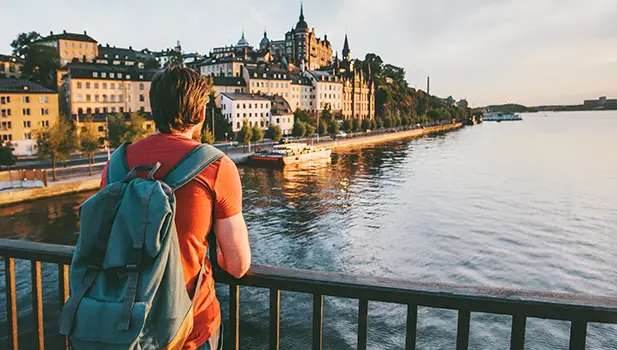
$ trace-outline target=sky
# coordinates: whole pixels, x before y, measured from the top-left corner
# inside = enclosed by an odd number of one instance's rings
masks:
[[[304,0],[304,12],[306,20],[320,38],[326,33],[335,50],[342,51],[345,32],[348,36],[353,57],[363,58],[369,51],[379,54],[384,62],[404,67],[410,86],[425,90],[427,76],[431,77],[431,94],[443,97],[465,98],[474,106],[512,102],[528,105],[579,104],[586,99],[596,99],[600,96],[617,97],[617,0]],[[191,0],[132,0],[83,1],[65,0],[21,0],[0,11],[0,53],[11,53],[10,43],[20,32],[36,31],[44,35],[63,31],[81,33],[85,30],[100,43],[124,47],[162,49],[174,46],[179,39],[185,52],[207,53],[214,47],[235,44],[244,30],[249,43],[257,47],[265,29],[270,39],[281,39],[298,21],[300,1],[280,0],[235,0],[231,1]]]

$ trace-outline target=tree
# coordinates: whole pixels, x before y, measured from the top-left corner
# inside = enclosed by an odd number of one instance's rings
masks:
[[[1,144],[0,147],[0,168],[3,166],[10,166],[15,164],[15,157],[13,154],[13,149],[9,143],[5,144]]]
[[[217,108],[215,100],[215,96],[212,91],[210,94],[210,99],[206,106],[206,115],[204,124],[204,128],[207,125],[211,130],[212,126],[212,114],[214,110],[214,132],[215,140],[226,140],[228,135],[233,135],[233,130],[231,122],[225,118],[220,108]]]
[[[328,131],[330,134],[331,135],[337,135],[339,131],[339,126],[340,128],[339,122],[336,120],[331,120],[328,126]]]
[[[361,130],[361,120],[358,118],[354,118],[352,121],[352,131],[356,132]]]
[[[30,46],[27,50],[23,70],[23,77],[50,89],[57,90],[57,82],[56,71],[60,66],[58,57],[53,47],[35,44]]]
[[[146,136],[148,131],[144,128],[145,120],[138,112],[135,111],[130,113],[128,120],[125,119],[123,114],[108,114],[108,130],[110,146],[115,148],[119,147],[122,143],[129,142],[134,142]]]
[[[52,164],[53,181],[56,181],[56,164],[58,160],[66,160],[70,155],[70,154],[78,149],[77,139],[74,134],[68,122],[61,116],[59,121],[56,124],[49,128],[41,129],[35,132],[37,139],[37,147],[41,158],[51,158]]]
[[[275,125],[269,127],[266,133],[266,137],[270,139],[275,142],[278,142],[282,137],[282,130],[280,126],[279,125]]]
[[[299,121],[304,123],[308,123],[310,120],[310,118],[307,112],[306,111],[299,108],[298,107],[294,113],[294,122],[298,122]]]
[[[166,62],[165,67],[176,66],[184,67],[184,56],[180,42],[178,40],[176,47],[170,50],[168,50],[169,60]]]
[[[383,127],[386,128],[391,128],[392,126],[392,120],[390,116],[387,116],[383,117]]]
[[[375,130],[377,129],[377,125],[375,119],[369,119],[370,123],[369,124],[371,130]]]
[[[214,135],[210,129],[208,125],[204,125],[203,130],[202,128],[201,142],[204,143],[212,145],[215,141]]]
[[[366,118],[364,119],[363,119],[361,123],[361,127],[363,131],[366,131],[370,129],[370,120]]]
[[[380,118],[376,118],[375,121],[375,125],[376,129],[380,129],[383,128],[383,120]]]
[[[320,120],[325,122],[326,124],[330,122],[333,118],[333,115],[332,110],[330,104],[326,104],[321,113],[321,117]]]
[[[236,140],[244,145],[246,145],[250,144],[253,134],[252,129],[245,123],[240,130],[237,135],[237,136]]]
[[[260,142],[264,137],[264,130],[256,123],[254,127],[252,129],[252,134],[251,141],[256,142]]]
[[[315,132],[315,128],[312,124],[308,123],[305,126],[306,131],[305,132],[305,136],[309,137],[313,135]]]
[[[300,137],[304,136],[306,133],[306,124],[300,121],[296,121],[293,126],[293,128],[292,132],[293,136]]]
[[[82,155],[88,157],[89,171],[89,175],[92,176],[92,165],[94,162],[94,156],[99,147],[98,137],[90,125],[92,125],[90,120],[86,120],[86,123],[88,126],[85,131],[82,131],[79,136],[79,144]]]
[[[318,131],[319,135],[325,135],[328,131],[328,125],[326,121],[324,120],[320,120],[318,128]]]
[[[12,41],[10,45],[13,49],[12,54],[21,58],[26,58],[28,50],[31,44],[35,41],[42,38],[38,32],[33,31],[28,33],[19,33],[16,39]]]
[[[352,120],[350,119],[346,119],[343,121],[342,128],[343,130],[347,131],[351,131],[352,129]]]
[[[160,65],[158,61],[154,58],[150,58],[144,62],[144,67],[147,69],[159,69],[160,67]]]

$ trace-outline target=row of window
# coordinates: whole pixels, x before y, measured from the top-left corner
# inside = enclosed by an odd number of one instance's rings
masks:
[[[0,104],[6,104],[11,103],[11,96],[0,96]],[[46,96],[39,96],[39,102],[42,103],[48,103],[50,97]],[[30,103],[31,99],[30,100],[30,96],[22,96],[21,101],[23,103]]]
[[[270,82],[270,88],[282,88],[287,89],[289,85],[289,83],[280,83],[279,85],[279,82],[273,83],[275,82]],[[266,82],[258,82],[252,81],[251,83],[251,87],[268,87],[268,83]]]
[[[19,65],[16,70],[16,66],[15,65],[11,63],[8,70],[10,73],[14,73],[18,71],[20,73],[22,73],[22,67],[23,66]],[[0,63],[0,73],[6,72],[5,71],[5,65],[2,63]]]
[[[123,75],[122,73],[118,73],[110,72],[108,75],[107,72],[100,72],[100,77],[103,78],[108,78],[106,77],[113,78],[123,79]],[[97,78],[99,77],[99,72],[92,72],[92,77]],[[130,74],[125,74],[124,77],[126,80],[130,80],[131,78]],[[140,81],[144,79],[144,75],[140,74],[139,77]]]
[[[253,108],[257,109],[270,108],[270,104],[268,103],[254,103],[256,104],[249,103],[248,106],[249,109],[253,109]],[[242,105],[243,110],[247,108],[247,104],[245,103],[239,104],[241,103],[236,103],[236,108],[239,109],[240,109]],[[225,106],[227,105],[223,104],[223,110],[227,107]]]
[[[85,114],[83,108],[78,108],[77,111],[78,115],[90,114],[94,113],[95,114],[103,113],[107,113],[111,111],[111,113],[115,113],[117,112],[122,113],[126,112],[125,111],[124,107],[120,107],[118,108],[114,107],[108,108],[109,107],[105,107],[97,108],[99,107],[91,108],[89,107],[85,109]],[[141,106],[139,109],[140,112],[145,112],[145,107]],[[132,108],[128,108],[128,112],[132,112]]]
[[[12,129],[12,122],[10,121],[4,121],[0,122],[0,128],[4,130],[11,129]],[[24,129],[25,128],[31,128],[32,126],[32,122],[30,121],[22,121]],[[49,122],[48,120],[44,120],[39,123],[39,126],[44,127],[49,127]]]
[[[93,85],[94,89],[99,89],[100,85],[102,89],[107,89],[108,87],[109,86],[109,89],[115,89],[117,85],[113,82],[109,83],[109,85],[106,82],[104,82],[99,85],[100,84],[98,82],[94,82]],[[76,83],[76,88],[81,90],[84,85],[86,90],[91,88],[91,82],[87,82],[83,85],[81,81]],[[145,84],[143,83],[139,83],[139,90],[145,90]],[[119,82],[117,86],[119,90],[120,89],[123,89],[124,86],[122,82]],[[131,90],[131,84],[127,82],[127,89]]]
[[[111,103],[117,102],[121,103],[124,102],[124,95],[110,95],[109,96],[105,94],[101,95],[96,94],[94,97],[94,102],[113,102]],[[75,99],[76,102],[84,102],[83,94],[76,94]],[[86,93],[85,98],[85,102],[92,102],[92,95]],[[145,95],[140,93],[139,98],[139,102],[145,102]],[[130,94],[127,98],[127,102],[131,102],[131,97]]]
[[[253,117],[253,113],[248,113],[248,116],[250,118],[255,117],[259,117],[263,118],[264,117],[264,113],[260,113],[260,115],[257,114],[259,113],[255,113]],[[246,118],[247,117],[247,113],[243,113],[242,116],[244,118]],[[269,117],[269,112],[266,112],[265,115],[265,117]],[[237,118],[239,118],[241,117],[240,113],[237,113]]]
[[[9,117],[13,114],[11,114],[11,110],[12,109],[9,108],[5,109],[0,109],[0,116],[3,117]],[[30,116],[31,114],[31,109],[29,108],[22,108],[22,116]],[[49,109],[47,108],[41,108],[40,111],[40,115],[44,116],[45,115],[49,115]]]
[[[90,48],[93,50],[95,49],[95,45],[94,43],[90,44],[86,43],[83,43],[83,48],[87,49]],[[64,43],[64,47],[67,48],[69,47],[68,43],[66,40]],[[80,48],[82,48],[82,43],[80,42],[79,41],[77,47]],[[74,48],[75,48],[75,42],[71,42],[71,47]],[[55,46],[54,44],[53,46]]]
[[[88,54],[85,52],[79,51],[78,52],[74,51],[72,51],[70,56],[69,56],[69,52],[65,51],[63,51],[63,57],[74,57],[81,59],[84,56],[86,56],[90,58],[90,59],[94,59],[95,57],[95,55],[91,53],[89,54]]]

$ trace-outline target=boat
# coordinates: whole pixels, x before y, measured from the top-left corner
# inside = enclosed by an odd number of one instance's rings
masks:
[[[518,114],[504,113],[488,113],[483,115],[483,121],[494,121],[498,122],[505,121],[521,121],[522,119]]]
[[[259,151],[250,157],[251,162],[257,163],[277,165],[284,165],[297,164],[317,160],[330,159],[331,155],[331,149],[319,148],[315,146],[311,146],[305,143],[291,143],[287,144],[276,145],[270,150]]]

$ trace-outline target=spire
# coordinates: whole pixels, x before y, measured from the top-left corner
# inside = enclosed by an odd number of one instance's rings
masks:
[[[348,60],[350,59],[350,51],[347,34],[345,36],[344,47],[342,52],[343,56],[343,59]]]
[[[299,20],[302,21],[304,21],[303,8],[303,4],[301,1],[301,8]]]

